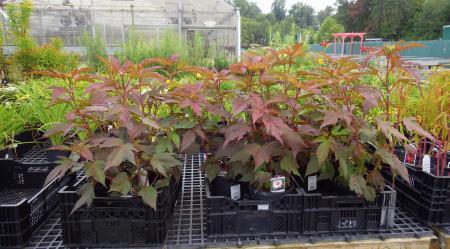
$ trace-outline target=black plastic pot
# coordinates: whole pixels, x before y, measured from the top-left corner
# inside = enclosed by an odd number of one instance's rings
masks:
[[[222,196],[226,197],[231,198],[231,187],[239,185],[239,189],[241,198],[238,199],[242,199],[243,187],[243,183],[237,180],[232,179],[228,179],[222,176],[216,176],[212,182],[211,180],[211,192],[212,196]]]
[[[56,150],[48,150],[47,148],[46,153],[46,154],[48,162],[55,162],[59,160],[63,157],[69,157],[70,155],[70,151]]]
[[[206,200],[208,208],[207,221],[207,233],[210,238],[217,238],[236,237],[252,235],[279,235],[298,234],[301,232],[302,216],[302,196],[297,184],[293,183],[294,186],[292,191],[286,191],[282,193],[277,193],[277,198],[271,198],[276,195],[270,195],[269,200],[265,200],[251,199],[247,198],[249,194],[245,194],[244,198],[240,200],[234,200],[225,196],[215,196],[211,194],[213,188],[206,178],[205,183]],[[241,184],[247,191],[248,193],[248,188]],[[261,193],[266,199],[267,196]]]
[[[16,155],[15,154],[13,150],[9,149],[4,149],[6,150],[1,150],[0,153],[0,159],[11,159],[15,158]]]
[[[294,192],[294,187],[292,184],[290,187],[283,192],[271,192],[257,189],[252,186],[249,186],[248,189],[248,195],[249,199],[258,200],[274,200],[279,198],[285,195],[290,194]]]

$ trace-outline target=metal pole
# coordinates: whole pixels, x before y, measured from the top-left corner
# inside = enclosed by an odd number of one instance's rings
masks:
[[[3,39],[3,44],[0,44],[3,46],[8,45],[7,34],[7,30],[5,22],[5,18],[6,19],[3,15],[2,18],[2,29],[3,33],[2,31]]]
[[[156,29],[157,33],[157,48],[160,48],[160,29],[158,28]]]
[[[132,26],[134,29],[135,24],[134,15],[134,5],[132,4],[130,5],[131,9],[131,16]]]
[[[107,39],[107,34],[106,23],[104,23],[103,26],[103,38],[106,45],[107,46],[109,45]]]
[[[125,25],[124,16],[124,12],[125,11],[121,10],[121,14],[122,28],[121,27],[122,35],[122,44],[125,44],[126,40],[125,33]]]
[[[95,38],[96,34],[96,27],[95,23],[94,14],[95,14],[93,10],[91,9],[92,10],[88,10],[90,11],[91,19],[91,25],[92,37]]]
[[[241,59],[241,19],[240,12],[239,8],[236,8],[236,15],[237,19],[236,28],[236,57],[237,61],[240,61]]]
[[[42,36],[41,40],[42,44],[45,44],[46,42],[46,33],[44,31],[43,19],[42,14],[42,10],[40,9],[36,11],[40,12],[39,13],[39,17],[40,25],[41,32],[40,33]]]
[[[180,41],[181,41],[182,33],[182,15],[183,7],[182,0],[177,0],[177,11],[178,27],[178,33]]]

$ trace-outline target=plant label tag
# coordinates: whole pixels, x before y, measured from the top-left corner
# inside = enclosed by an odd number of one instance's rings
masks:
[[[308,177],[308,191],[313,191],[317,189],[317,175],[313,175]]]
[[[9,159],[9,154],[7,152],[5,155],[5,159]]]
[[[431,160],[430,156],[426,154],[426,156],[425,154],[422,160],[422,171],[429,173],[431,173]]]
[[[272,178],[271,179],[271,192],[285,192],[286,180],[287,179],[283,176],[276,176]]]
[[[404,162],[406,164],[410,166],[416,166],[416,153],[408,153],[408,151],[405,151]],[[410,146],[411,146],[415,148],[417,147],[413,144],[410,144]]]
[[[344,219],[341,219],[339,222],[339,228],[347,229],[350,228],[356,228],[357,226],[357,220],[353,218],[348,218]]]
[[[257,206],[257,210],[260,211],[268,211],[270,208],[269,204],[261,204]]]
[[[223,177],[225,177],[227,175],[227,171],[221,170],[218,174],[218,176]]]
[[[236,185],[230,187],[230,191],[231,199],[236,200],[242,199],[241,198],[241,191],[240,184]]]

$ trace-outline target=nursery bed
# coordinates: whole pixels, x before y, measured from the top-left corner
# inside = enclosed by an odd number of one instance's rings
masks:
[[[349,233],[335,233],[306,236],[293,235],[281,236],[274,235],[261,237],[253,236],[242,238],[235,237],[215,239],[208,238],[206,234],[206,214],[205,210],[206,206],[206,196],[204,186],[204,176],[200,169],[201,164],[204,159],[204,154],[197,154],[190,156],[185,156],[184,161],[183,182],[180,196],[177,203],[166,241],[167,248],[199,248],[209,246],[213,247],[251,245],[273,245],[289,243],[311,243],[341,241],[356,241],[372,239],[380,241],[392,238],[416,238],[429,237],[433,236],[432,230],[412,219],[410,215],[399,209],[396,210],[395,219],[395,225],[392,230],[379,233],[366,232],[362,233],[355,232]],[[48,220],[34,235],[30,243],[29,249],[65,249],[63,244],[59,213],[55,212]]]

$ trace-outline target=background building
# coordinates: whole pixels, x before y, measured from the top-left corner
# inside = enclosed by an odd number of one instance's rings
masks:
[[[34,11],[31,21],[31,28],[32,34],[39,43],[44,44],[52,37],[61,37],[67,47],[80,46],[83,33],[87,33],[101,35],[108,47],[120,46],[125,42],[132,26],[144,37],[158,40],[161,33],[167,30],[174,30],[187,40],[191,39],[195,33],[200,33],[209,41],[214,42],[231,54],[235,53],[238,40],[237,34],[238,22],[238,15],[235,7],[223,0],[33,0]],[[3,28],[7,30],[7,22],[4,18]],[[11,41],[7,39],[6,43],[10,45]]]

